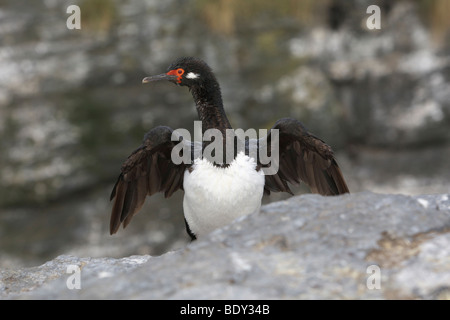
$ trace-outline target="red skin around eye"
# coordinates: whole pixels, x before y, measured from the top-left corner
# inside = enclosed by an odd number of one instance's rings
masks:
[[[184,69],[180,68],[172,70],[171,69],[168,73],[167,71],[167,75],[175,75],[179,78],[177,78],[177,83],[181,83],[182,76],[184,73],[185,72]]]

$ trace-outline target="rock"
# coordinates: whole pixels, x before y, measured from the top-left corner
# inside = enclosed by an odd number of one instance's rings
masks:
[[[450,195],[427,195],[419,196],[387,195],[364,192],[336,197],[324,197],[317,195],[305,195],[263,206],[261,214],[249,216],[194,242],[179,250],[153,257],[147,255],[122,258],[85,258],[63,255],[38,267],[0,271],[0,298],[5,299],[266,299],[439,299],[448,298],[450,287]],[[81,289],[68,289],[67,283],[74,285],[78,276]],[[80,269],[79,275],[71,270],[70,265]]]
[[[191,130],[197,116],[189,90],[166,84],[143,86],[141,80],[146,75],[160,73],[180,54],[202,57],[212,66],[220,82],[226,110],[234,128],[270,128],[280,117],[292,117],[302,121],[309,130],[326,141],[334,149],[351,191],[367,190],[383,193],[421,194],[450,192],[450,129],[450,78],[449,41],[434,41],[432,26],[439,25],[432,12],[445,12],[445,0],[431,2],[423,8],[416,1],[358,0],[308,1],[262,1],[256,6],[247,1],[232,1],[223,8],[223,1],[175,0],[158,1],[78,0],[55,1],[3,0],[0,15],[0,168],[0,266],[36,266],[64,252],[79,256],[95,256],[94,250],[114,256],[132,255],[121,250],[142,248],[134,253],[156,255],[167,251],[183,240],[182,195],[176,194],[169,200],[154,196],[148,200],[140,215],[146,218],[129,226],[127,235],[145,235],[124,242],[121,233],[111,240],[104,230],[109,209],[108,198],[123,161],[141,142],[145,132],[159,124]],[[368,30],[365,26],[366,10],[370,4],[380,4],[382,12],[382,30]],[[67,6],[77,4],[83,13],[81,30],[66,29]],[[91,252],[68,249],[83,246]],[[267,201],[280,199],[273,195]]]
[[[142,87],[141,80],[144,75],[162,72],[177,55],[201,56],[213,67],[220,81],[227,112],[235,128],[270,128],[277,119],[288,116],[301,120],[312,131],[338,150],[352,144],[392,148],[418,146],[440,143],[449,144],[450,85],[448,49],[433,46],[431,32],[420,19],[417,6],[409,2],[378,1],[383,10],[381,31],[368,30],[363,23],[368,16],[366,10],[373,0],[331,1],[315,6],[279,3],[249,7],[243,2],[234,3],[226,10],[194,0],[180,2],[173,0],[128,3],[114,0],[37,2],[31,6],[26,0],[5,0],[0,12],[1,57],[0,98],[0,146],[5,152],[0,153],[0,206],[43,203],[70,195],[78,191],[97,187],[101,182],[114,180],[123,158],[138,146],[145,132],[157,125],[191,129],[196,113],[187,90],[174,92],[174,87],[163,85],[151,89]],[[81,31],[66,29],[67,6],[79,4],[84,15]],[[230,35],[214,23],[229,19]],[[317,18],[327,16],[327,12],[334,12],[333,22]],[[207,17],[219,10],[224,15]],[[316,22],[307,27],[308,16]],[[169,25],[166,18],[175,16]]]

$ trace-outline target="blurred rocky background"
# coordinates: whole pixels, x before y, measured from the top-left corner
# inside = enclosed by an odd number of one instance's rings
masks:
[[[278,118],[289,116],[301,120],[307,128],[333,146],[351,191],[411,194],[450,193],[450,2],[446,0],[414,0],[394,1],[358,0],[284,1],[262,0],[128,0],[46,0],[40,1],[0,0],[0,267],[34,266],[62,254],[96,257],[119,257],[137,254],[157,255],[184,246],[188,239],[184,229],[181,191],[167,201],[160,195],[152,197],[128,227],[113,236],[109,236],[109,193],[120,171],[121,163],[140,143],[145,132],[157,125],[191,129],[197,113],[188,90],[165,83],[141,86],[143,76],[162,73],[174,59],[181,56],[200,56],[213,68],[221,85],[226,110],[234,128],[270,128]],[[67,7],[72,4],[81,7],[81,31],[66,28]],[[367,29],[367,7],[373,3],[381,8],[381,30]],[[282,199],[286,195],[273,195],[264,203]],[[297,188],[298,193],[308,192],[307,188]]]

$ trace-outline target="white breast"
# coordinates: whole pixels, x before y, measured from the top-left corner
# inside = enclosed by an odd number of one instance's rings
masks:
[[[237,218],[249,214],[259,212],[264,189],[265,179],[262,170],[256,171],[256,161],[241,152],[227,168],[220,168],[213,165],[205,159],[196,159],[194,163],[192,172],[186,171],[184,175],[184,182],[183,186],[185,192],[183,205],[184,213],[186,219],[192,232],[197,236],[201,236],[230,223]]]

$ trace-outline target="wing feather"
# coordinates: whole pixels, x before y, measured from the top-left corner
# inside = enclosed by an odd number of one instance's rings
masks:
[[[122,166],[121,173],[117,181],[112,190],[110,199],[114,201],[112,209],[110,224],[110,234],[116,233],[122,223],[124,228],[129,224],[133,216],[139,212],[143,205],[147,195],[150,196],[158,192],[163,192],[166,197],[170,197],[173,193],[182,188],[184,172],[189,165],[184,163],[176,165],[171,161],[170,157],[172,149],[178,142],[176,141],[171,141],[172,129],[160,126],[155,128],[146,134],[142,145],[129,156]]]
[[[334,157],[333,151],[324,141],[309,133],[299,121],[292,119],[286,118],[278,120],[273,128],[279,130],[279,169],[277,173],[273,175],[266,175],[265,190],[266,194],[270,194],[270,192],[287,192],[292,193],[287,183],[297,184],[301,181],[308,185],[313,193],[318,193],[324,195],[336,195],[350,192],[340,169]],[[271,143],[277,143],[272,141],[271,132],[269,130],[268,136],[260,139],[260,145],[267,143],[269,149]],[[264,164],[259,165],[264,168]]]

